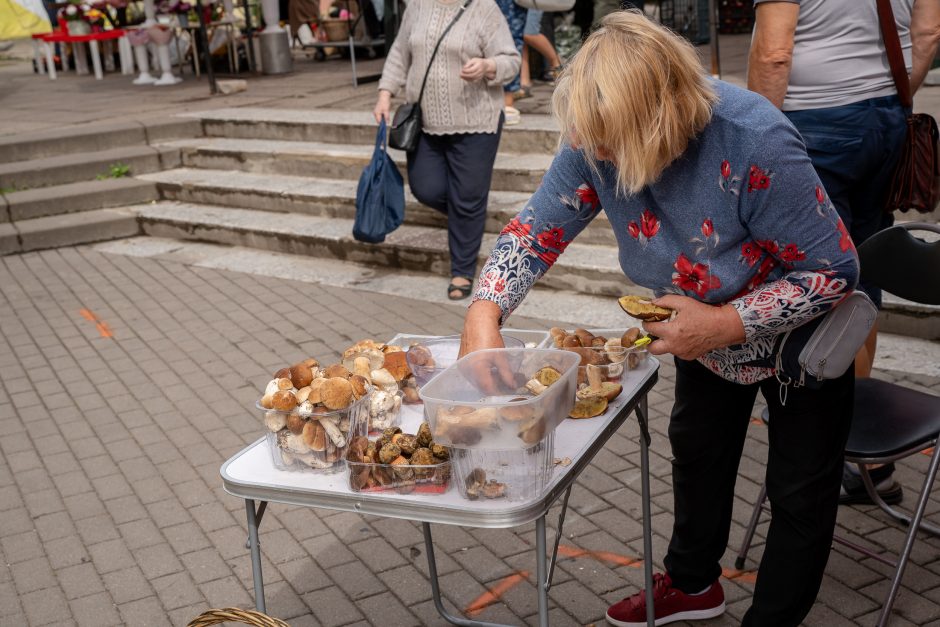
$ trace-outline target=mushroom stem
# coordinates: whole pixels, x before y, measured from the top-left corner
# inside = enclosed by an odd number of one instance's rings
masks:
[[[590,364],[586,366],[586,371],[589,387],[594,392],[603,393],[603,386],[604,376],[601,368],[595,365]]]
[[[325,417],[321,417],[320,422],[330,439],[336,447],[343,448],[346,443],[346,439],[342,432],[339,428],[335,419]]]

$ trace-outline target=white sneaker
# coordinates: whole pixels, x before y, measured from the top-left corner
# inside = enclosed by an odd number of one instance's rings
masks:
[[[510,106],[506,106],[504,112],[505,119],[504,120],[504,125],[506,126],[519,124],[521,120],[521,114],[519,110],[514,107]]]

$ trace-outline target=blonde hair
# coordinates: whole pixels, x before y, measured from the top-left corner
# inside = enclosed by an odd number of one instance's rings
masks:
[[[570,141],[581,149],[596,172],[599,151],[615,163],[617,172],[617,189],[624,194],[636,193],[657,180],[665,168],[684,153],[689,143],[708,123],[716,96],[695,50],[690,43],[637,12],[621,11],[607,15],[560,75],[552,100],[552,109],[562,131],[561,142]]]

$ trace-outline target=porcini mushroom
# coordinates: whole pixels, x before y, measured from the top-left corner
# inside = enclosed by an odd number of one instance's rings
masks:
[[[353,397],[353,387],[347,379],[339,377],[333,377],[326,380],[322,385],[320,389],[321,401],[323,405],[329,409],[334,410],[344,409],[352,403]]]

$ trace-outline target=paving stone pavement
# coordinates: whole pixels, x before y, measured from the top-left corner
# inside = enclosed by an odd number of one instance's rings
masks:
[[[397,332],[448,333],[459,330],[463,309],[356,291],[196,267],[174,262],[106,254],[82,247],[0,257],[0,625],[183,625],[209,607],[254,605],[243,502],[223,491],[218,469],[225,460],[261,434],[260,420],[251,406],[274,369],[310,355],[330,360],[352,342],[365,337],[388,338]],[[420,526],[412,522],[272,504],[260,528],[268,612],[295,625],[442,625],[431,600]],[[551,597],[553,626],[601,624],[606,606],[641,586],[641,539],[637,429],[629,422],[585,470],[574,490]],[[513,529],[485,530],[439,525],[435,529],[442,586],[451,611],[460,612],[495,584],[520,571],[533,572],[534,524]],[[873,624],[888,584],[886,567],[836,545],[809,625]],[[666,428],[674,378],[674,367],[663,361],[658,386],[651,392],[654,559],[660,567],[671,526],[670,464]],[[940,623],[940,541],[918,540],[892,625]],[[767,445],[765,428],[754,421],[742,463],[730,544],[737,547],[758,492]],[[879,550],[899,547],[904,532],[869,507],[841,508],[838,522],[842,534]],[[538,617],[531,575],[473,617],[482,620],[534,625]],[[732,571],[733,551],[725,555],[728,613],[708,625],[736,625],[748,606],[755,573]],[[898,478],[911,487],[929,459],[922,455],[900,464]],[[766,527],[760,525],[748,568],[755,568]],[[937,392],[939,381],[922,378],[902,382]],[[541,328],[552,322],[514,318],[515,327]],[[932,499],[927,512],[937,522],[940,502]],[[558,506],[547,516],[551,531]]]

